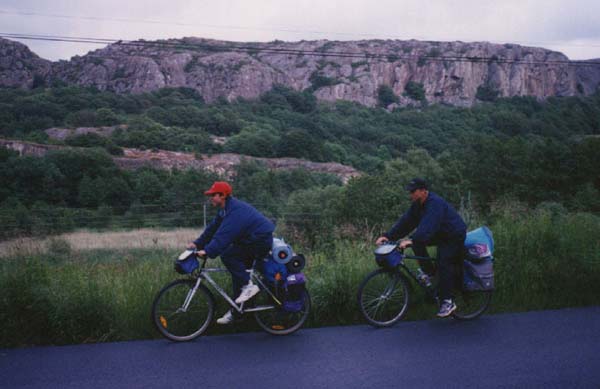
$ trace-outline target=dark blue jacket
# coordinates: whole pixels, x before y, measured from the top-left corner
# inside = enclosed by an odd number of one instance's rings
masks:
[[[388,232],[384,234],[388,239],[395,240],[403,237],[416,228],[411,237],[414,242],[425,244],[429,243],[433,238],[446,240],[463,236],[466,232],[466,225],[461,217],[449,203],[435,193],[429,192],[428,196],[424,203],[414,202],[409,209],[392,227]]]
[[[210,258],[214,258],[218,256],[232,244],[250,245],[259,243],[264,244],[269,244],[272,239],[272,234],[275,228],[274,224],[253,207],[250,205],[233,197],[229,197],[224,208],[219,210],[217,215],[206,228],[205,230],[194,242],[199,249],[204,249]]]

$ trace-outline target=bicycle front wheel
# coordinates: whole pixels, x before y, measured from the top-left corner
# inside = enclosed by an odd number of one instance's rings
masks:
[[[460,290],[454,292],[454,298],[457,308],[453,313],[453,318],[460,320],[472,320],[478,317],[484,313],[490,304],[492,296],[492,291],[468,291]]]
[[[159,291],[152,305],[152,320],[159,333],[168,339],[175,341],[189,341],[201,335],[207,328],[212,320],[214,313],[214,299],[210,291],[201,284],[193,294],[193,291],[196,281],[180,279],[172,282]]]
[[[369,274],[362,282],[359,287],[358,294],[358,302],[361,312],[367,321],[372,325],[378,327],[383,327],[390,326],[400,320],[407,310],[409,298],[408,289],[406,282],[400,272],[380,269]]]
[[[304,303],[302,309],[297,312],[289,312],[280,307],[276,306],[269,294],[263,291],[257,296],[257,306],[273,306],[273,309],[255,312],[255,318],[260,327],[265,331],[274,335],[288,335],[300,329],[307,319],[310,311],[311,305],[310,295],[307,290],[304,290],[302,297]]]

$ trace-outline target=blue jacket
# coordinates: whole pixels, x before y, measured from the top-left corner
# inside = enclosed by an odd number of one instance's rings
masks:
[[[194,242],[199,249],[204,249],[210,258],[214,258],[220,255],[232,244],[250,245],[259,243],[271,245],[272,238],[272,234],[275,228],[274,224],[253,207],[250,205],[233,197],[229,197],[224,208],[219,210],[217,215],[206,228],[204,231]]]
[[[429,192],[428,196],[423,205],[414,201],[410,208],[392,227],[388,232],[384,234],[388,239],[395,240],[405,236],[411,231],[417,228],[411,236],[412,240],[418,243],[426,244],[432,241],[433,238],[445,240],[455,238],[464,237],[467,228],[465,223],[461,217],[450,204],[433,192]]]

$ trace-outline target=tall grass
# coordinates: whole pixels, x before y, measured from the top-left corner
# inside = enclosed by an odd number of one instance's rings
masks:
[[[1,325],[0,347],[9,347],[45,344],[61,344],[150,338],[158,336],[150,323],[150,306],[157,291],[169,281],[177,277],[172,268],[172,261],[178,250],[167,247],[154,247],[150,249],[75,249],[65,240],[56,240],[45,253],[11,257],[0,261],[0,319]],[[491,312],[518,311],[600,304],[600,218],[587,214],[553,214],[546,211],[528,214],[502,215],[491,225],[496,242],[496,289]],[[304,251],[310,261],[306,270],[308,286],[313,302],[313,311],[307,324],[313,326],[349,324],[362,322],[356,302],[356,291],[364,276],[377,268],[372,256],[372,242],[335,240],[324,248],[312,252],[296,247],[297,251]],[[433,318],[436,307],[415,287],[407,320]],[[213,325],[208,333],[256,330],[257,326],[250,320],[230,330]],[[228,307],[220,300],[216,314],[222,314]],[[216,276],[225,285],[229,284],[228,274]]]
[[[74,250],[115,249],[124,249],[163,248],[178,249],[184,246],[199,235],[200,229],[182,228],[167,230],[146,228],[128,231],[114,231],[100,232],[83,230],[59,235],[43,239],[24,237],[6,241],[0,241],[0,258],[28,255],[40,255],[50,250],[57,241],[64,241]]]

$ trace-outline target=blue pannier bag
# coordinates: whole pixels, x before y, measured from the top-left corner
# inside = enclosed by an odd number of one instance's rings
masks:
[[[266,257],[263,263],[262,270],[263,274],[269,283],[274,284],[276,280],[277,273],[279,273],[282,280],[284,280],[287,276],[288,273],[286,265],[277,262],[271,257]]]
[[[401,263],[403,258],[403,254],[398,250],[396,244],[383,244],[377,248],[374,252],[376,261],[379,266],[388,269],[394,268]]]
[[[494,289],[494,277],[493,262],[491,257],[480,259],[476,261],[472,261],[468,259],[464,259],[463,284],[464,289],[468,291],[488,291]]]
[[[296,273],[288,276],[286,280],[286,294],[284,302],[282,307],[284,311],[291,312],[297,312],[301,311],[304,307],[304,294],[305,288],[306,278],[303,273]]]
[[[196,252],[189,250],[185,250],[175,261],[174,268],[178,273],[183,274],[190,274],[200,266],[198,261]]]
[[[465,241],[465,247],[466,257],[463,262],[463,286],[466,291],[488,291],[494,289],[494,277],[493,260],[494,242],[491,230],[487,226],[483,226],[467,233]]]
[[[494,242],[492,233],[488,227],[483,226],[467,233],[464,244],[467,256],[470,260],[478,260],[487,258],[491,258],[493,261]]]

